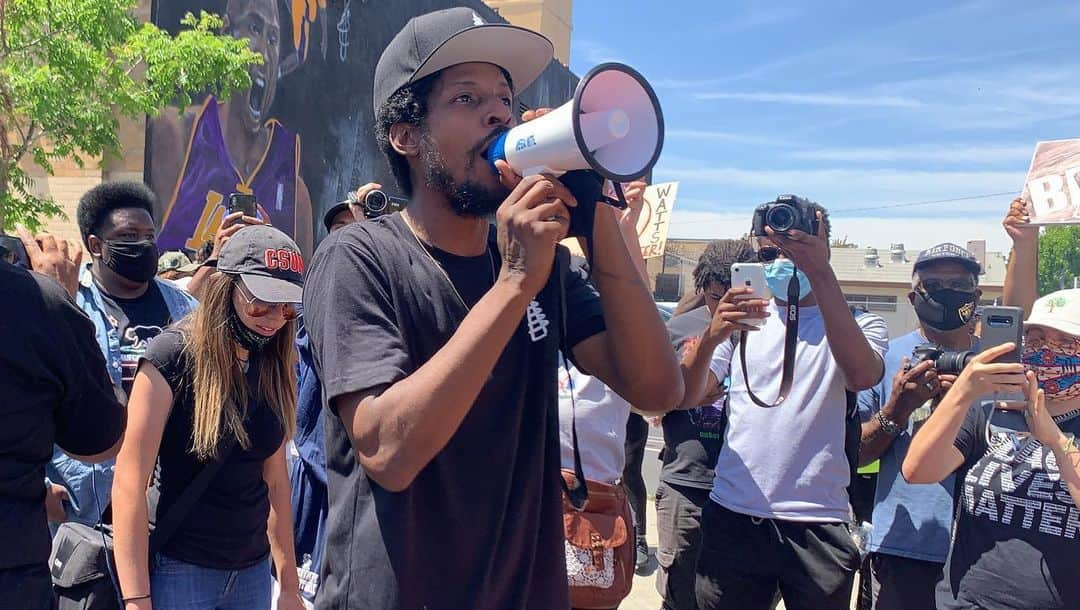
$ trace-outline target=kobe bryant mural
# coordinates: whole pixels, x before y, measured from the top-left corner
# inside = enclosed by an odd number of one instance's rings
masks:
[[[472,8],[483,22],[504,22],[497,14],[480,1],[418,0],[153,0],[152,19],[156,25],[175,34],[186,13],[210,12],[222,16],[225,34],[248,40],[249,48],[262,56],[263,63],[249,67],[251,86],[224,99],[204,94],[186,109],[168,108],[148,122],[146,180],[158,197],[159,250],[196,250],[212,239],[222,223],[231,193],[254,194],[259,217],[292,236],[307,256],[322,235],[322,225],[314,220],[360,185],[374,180],[394,191],[392,175],[375,142],[372,91],[375,66],[384,47],[410,18],[427,12],[462,5]],[[569,98],[577,79],[564,67],[554,61],[540,79],[518,97],[518,107],[557,106]]]

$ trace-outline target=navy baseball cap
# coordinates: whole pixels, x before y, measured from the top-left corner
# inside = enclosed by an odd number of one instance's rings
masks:
[[[268,225],[253,225],[241,229],[224,244],[218,257],[217,270],[224,273],[239,275],[245,285],[254,297],[266,303],[300,303],[302,298],[304,261],[296,243],[283,232]]]
[[[538,33],[521,27],[501,23],[489,24],[475,11],[467,7],[456,7],[420,15],[411,19],[391,41],[382,53],[375,70],[373,101],[376,117],[381,106],[398,90],[427,76],[458,64],[478,62],[498,65],[509,73],[516,91],[524,90],[544,71],[553,59],[554,48],[550,40]]]
[[[960,263],[974,274],[978,275],[982,273],[982,269],[978,260],[971,252],[956,244],[946,242],[921,251],[916,260],[913,270],[917,271],[924,266],[939,261],[954,261]]]

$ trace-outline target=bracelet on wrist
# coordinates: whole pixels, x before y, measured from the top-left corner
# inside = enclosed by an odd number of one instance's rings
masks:
[[[883,411],[878,411],[876,416],[881,430],[886,434],[890,436],[897,436],[901,431],[901,425],[885,416]]]
[[[122,597],[122,601],[125,603],[131,602],[138,601],[151,598],[151,594],[143,594],[145,595],[129,596]]]

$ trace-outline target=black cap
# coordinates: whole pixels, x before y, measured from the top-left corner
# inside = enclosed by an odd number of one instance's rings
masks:
[[[224,244],[218,257],[217,268],[220,272],[239,275],[247,288],[255,298],[268,303],[300,303],[302,298],[304,262],[299,249],[295,242],[281,231],[267,225],[253,225],[241,229]]]
[[[523,90],[539,76],[553,59],[553,44],[541,34],[523,28],[505,24],[487,24],[472,8],[456,7],[413,17],[384,49],[375,70],[373,102],[375,113],[396,92],[407,85],[446,68],[463,63],[479,62],[495,64],[508,72],[517,91]]]
[[[338,203],[330,208],[324,215],[323,220],[324,225],[328,232],[330,231],[335,217],[343,211],[349,209],[350,204],[347,201]]]
[[[973,254],[961,246],[951,243],[942,243],[920,252],[914,265],[914,270],[918,271],[921,267],[934,262],[950,260],[961,264],[976,275],[981,274],[982,270],[980,263]]]

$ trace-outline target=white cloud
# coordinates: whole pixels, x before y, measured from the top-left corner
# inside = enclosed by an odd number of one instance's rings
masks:
[[[656,170],[658,180],[680,180],[710,188],[725,187],[753,190],[797,189],[807,193],[816,192],[841,194],[846,201],[878,201],[885,197],[905,196],[905,200],[946,198],[985,193],[1018,190],[1024,179],[1026,167],[1019,171],[932,171],[880,169],[791,169],[787,168],[767,169],[745,169],[730,167],[672,167],[665,165]]]
[[[986,239],[989,251],[1008,251],[1011,242],[1000,225],[1000,220],[959,218],[946,220],[921,218],[899,219],[892,217],[845,217],[835,213],[831,219],[833,237],[846,238],[862,247],[886,248],[891,243],[902,242],[909,249],[922,249],[947,241],[963,244],[969,240]],[[749,215],[745,213],[734,213],[680,210],[677,202],[672,218],[670,237],[699,239],[738,238],[746,234],[749,224]]]
[[[791,145],[790,140],[733,132],[699,129],[665,129],[665,138],[707,142],[725,142],[763,146]]]
[[[914,108],[923,107],[923,103],[916,99],[894,96],[872,96],[856,94],[816,93],[758,92],[703,92],[692,95],[697,100],[726,100],[750,102],[839,107]]]
[[[803,160],[852,162],[857,163],[880,162],[911,162],[928,164],[937,163],[961,163],[965,164],[1012,163],[1019,167],[1026,164],[1031,158],[1034,148],[1034,143],[1021,145],[945,146],[883,147],[877,148],[823,148],[791,151],[785,154],[787,158]]]
[[[609,46],[594,40],[586,39],[579,39],[575,38],[572,43],[572,54],[577,62],[585,65],[587,69],[599,64],[609,62],[613,62],[628,63],[619,52]]]

